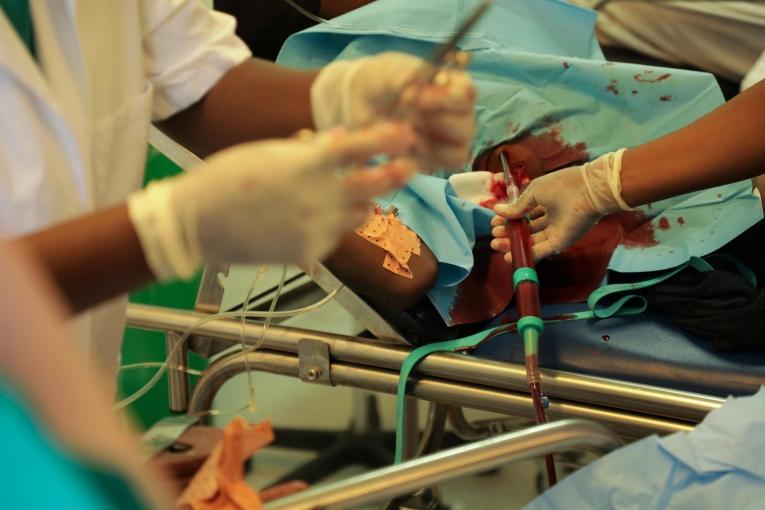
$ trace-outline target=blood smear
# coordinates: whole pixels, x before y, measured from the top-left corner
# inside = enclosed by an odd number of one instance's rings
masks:
[[[616,80],[611,80],[610,84],[605,89],[615,95],[619,95],[619,91],[616,85],[619,82]]]
[[[603,335],[602,338],[602,340],[608,342],[610,340],[610,336],[608,335]]]
[[[643,73],[638,73],[633,76],[634,80],[640,83],[656,83],[667,79],[672,75],[669,73],[663,74],[656,78],[647,77],[643,75],[652,74],[654,72],[649,70]]]
[[[452,325],[468,324],[487,320],[497,316],[508,307],[513,297],[512,266],[505,262],[503,254],[491,249],[488,242],[479,242],[473,250],[474,260],[474,265],[473,269],[466,279],[459,285],[456,299],[449,313]]]
[[[643,213],[639,211],[628,211],[617,214],[617,217],[622,224],[625,232],[621,243],[626,249],[637,248],[643,248],[657,246],[658,242],[655,237],[654,229],[650,219]]]
[[[489,199],[481,201],[479,205],[486,208],[493,209],[496,204],[502,202],[506,202],[508,198],[507,191],[506,187],[503,182],[494,180],[492,180],[490,191],[493,197]]]
[[[498,202],[496,198],[490,198],[479,202],[479,205],[485,208],[489,209],[493,209],[494,207]]]
[[[613,253],[624,235],[624,229],[618,218],[611,216],[600,220],[587,234],[571,247],[561,253],[540,261],[537,266],[540,283],[541,301],[546,304],[577,303],[586,301],[590,293],[598,287],[602,281]]]
[[[669,230],[671,226],[669,220],[665,217],[661,217],[658,225],[660,230],[665,231]]]
[[[492,184],[490,190],[492,194],[497,201],[502,201],[508,199],[507,190],[505,185],[503,182],[492,180]]]
[[[546,317],[543,319],[546,321],[566,321],[573,320],[577,317],[576,316],[575,314],[563,314],[559,315]]]
[[[678,217],[677,220],[678,224],[683,225],[685,224],[685,221],[683,217]]]
[[[504,153],[511,166],[511,171],[515,170],[515,164],[523,164],[528,166],[520,169],[532,179],[549,172],[588,161],[589,157],[586,144],[582,142],[571,144],[562,139],[560,127],[553,127],[546,131],[538,134],[526,134],[517,139],[510,139],[502,142],[483,151],[474,161],[473,170],[486,170],[496,173],[502,172],[499,155]],[[516,182],[519,188],[523,188],[525,182]],[[525,149],[519,152],[519,148]]]
[[[564,141],[561,137],[561,133],[559,128],[555,127],[548,131],[537,135],[527,135],[514,142],[526,147],[540,159],[545,173],[587,161],[589,157],[586,144],[581,142],[572,145]]]

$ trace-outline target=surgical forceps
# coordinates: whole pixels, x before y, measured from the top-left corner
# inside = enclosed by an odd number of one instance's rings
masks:
[[[466,69],[469,63],[469,54],[457,50],[459,42],[477,23],[489,9],[492,5],[492,0],[483,0],[470,14],[449,39],[437,47],[431,56],[423,65],[413,78],[404,85],[389,106],[387,111],[391,112],[391,117],[407,119],[413,112],[423,92],[427,86],[435,83],[440,71],[452,63],[459,69]],[[416,88],[408,109],[402,103],[404,95],[408,88],[422,77]],[[384,209],[385,215],[396,210],[392,203],[400,192],[398,188],[389,199],[390,205]]]
[[[424,89],[435,82],[440,71],[453,62],[461,69],[466,68],[469,61],[468,55],[457,50],[458,44],[462,39],[479,21],[492,5],[492,0],[483,0],[458,28],[456,32],[446,41],[437,47],[431,56],[423,65],[420,71],[415,73],[415,77],[402,87],[391,106],[391,110],[395,111],[400,108],[404,93],[412,83],[422,78],[416,89],[411,102],[412,108],[416,105]]]

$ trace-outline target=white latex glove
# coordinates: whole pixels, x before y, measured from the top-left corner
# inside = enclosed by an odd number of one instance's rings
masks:
[[[337,129],[303,140],[297,138],[249,143],[227,149],[210,157],[202,168],[155,183],[131,196],[128,201],[129,212],[150,267],[159,279],[191,276],[201,262],[221,262],[260,263],[279,262],[300,264],[327,256],[342,236],[364,221],[370,198],[388,193],[405,182],[414,170],[414,161],[395,158],[385,165],[372,168],[361,168],[373,155],[386,154],[394,158],[411,150],[417,136],[406,125],[387,123],[354,132]],[[341,176],[338,170],[349,166],[355,168]]]
[[[333,62],[320,72],[311,89],[311,98],[314,121],[318,130],[322,130],[340,125],[350,128],[362,127],[383,119],[405,119],[411,122],[420,138],[415,150],[415,155],[421,170],[454,169],[462,167],[469,159],[471,146],[475,132],[474,104],[476,95],[471,78],[464,71],[452,70],[441,71],[434,84],[424,88],[418,98],[415,90],[422,77],[424,60],[406,54],[389,52],[356,60]]]
[[[584,165],[566,168],[534,179],[514,204],[497,204],[494,209],[497,215],[492,220],[492,248],[505,254],[505,260],[509,263],[513,262],[510,250],[509,230],[506,226],[507,220],[521,218],[531,211],[532,250],[535,260],[559,253],[573,244],[581,237],[603,216],[622,210],[633,210],[623,200],[621,194],[621,162],[624,149],[604,155],[597,159]]]

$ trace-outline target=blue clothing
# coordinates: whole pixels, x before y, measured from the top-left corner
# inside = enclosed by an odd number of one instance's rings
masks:
[[[472,151],[473,157],[496,144],[525,135],[542,136],[554,134],[571,147],[584,142],[590,160],[621,147],[637,145],[683,127],[723,103],[723,97],[713,77],[705,73],[606,62],[594,36],[595,13],[558,0],[496,0],[493,8],[459,45],[472,56],[469,70],[479,91],[476,110],[478,131]],[[318,25],[289,38],[277,61],[293,67],[316,67],[337,59],[351,59],[386,51],[401,51],[427,57],[435,44],[448,38],[478,0],[379,0],[326,24]],[[628,249],[621,245],[614,253],[609,268],[623,272],[642,272],[671,268],[721,247],[763,218],[761,204],[748,181],[658,202],[642,210],[655,219],[656,246]],[[415,231],[429,247],[439,262],[437,283],[428,295],[447,324],[451,324],[449,313],[455,301],[458,285],[470,272],[474,264],[472,249],[476,238],[489,236],[492,211],[458,198],[445,180],[419,175],[405,188],[379,203],[396,205],[402,221]],[[664,215],[676,227],[666,231],[657,224]]]
[[[16,509],[99,510],[139,510],[144,507],[134,492],[118,474],[109,471],[88,466],[74,460],[50,440],[46,432],[39,427],[36,419],[11,390],[0,381],[0,450],[4,458],[0,468],[3,508]]]
[[[718,409],[712,412],[691,433],[679,432],[664,438],[652,436],[620,449],[577,471],[526,506],[524,510],[540,510],[565,508],[588,509],[653,509],[684,508],[698,510],[727,508],[744,509],[762,508],[765,495],[765,389],[761,388],[754,396],[735,398],[731,397]]]

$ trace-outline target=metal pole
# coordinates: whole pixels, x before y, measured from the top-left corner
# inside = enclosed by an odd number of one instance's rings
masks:
[[[457,437],[466,441],[474,441],[487,438],[491,436],[491,432],[488,427],[481,427],[469,422],[466,417],[462,408],[449,406],[447,411],[448,415],[448,420],[451,428]]]
[[[168,389],[169,409],[173,412],[186,412],[188,408],[189,395],[188,380],[187,374],[185,370],[187,367],[188,345],[179,346],[174,352],[173,350],[180,337],[180,335],[172,330],[165,333],[167,353],[174,353],[169,358],[169,367],[167,371],[168,381]]]
[[[411,395],[423,399],[450,405],[466,407],[533,419],[533,412],[528,394],[422,377],[413,388]],[[654,433],[666,434],[678,431],[687,431],[693,428],[692,423],[634,414],[582,404],[552,400],[548,411],[552,419],[559,419],[575,417],[596,420],[608,426],[624,437],[639,438]],[[236,355],[218,360],[209,367],[198,381],[189,406],[189,415],[200,415],[209,409],[219,388],[232,377],[245,371],[243,355]],[[331,376],[334,384],[358,388],[385,393],[395,394],[398,380],[398,372],[388,371],[338,363],[332,363]],[[247,354],[251,369],[296,377],[298,372],[298,360],[294,355],[267,351],[258,351]]]
[[[428,411],[428,416],[426,426],[422,434],[416,457],[420,457],[440,450],[444,436],[449,406],[431,402]]]
[[[407,396],[404,406],[404,427],[403,434],[404,438],[403,457],[404,460],[412,459],[416,457],[419,443],[419,418],[418,399]]]
[[[720,406],[724,400],[716,397],[560,371],[543,369],[541,373],[545,381],[545,392],[552,400],[561,399],[693,422],[698,422],[710,411]],[[398,370],[409,351],[404,348],[366,339],[273,325],[267,329],[263,348],[296,354],[298,342],[302,339],[313,339],[326,342],[329,346],[332,359],[372,367]],[[525,393],[527,389],[524,365],[504,363],[457,354],[433,354],[418,365],[414,375],[422,375]],[[184,331],[205,315],[131,303],[128,308],[128,324],[133,327],[165,331]],[[202,325],[196,333],[235,342],[240,340],[240,322],[235,320],[217,319]],[[260,335],[263,326],[254,322],[245,326],[245,335],[248,341],[255,341]]]
[[[614,434],[598,424],[579,420],[566,420],[511,433],[430,455],[425,457],[317,488],[278,500],[265,506],[267,510],[302,510],[355,508],[412,492],[424,487],[496,468],[508,463],[575,448],[586,448],[604,454],[620,446],[621,442]]]

